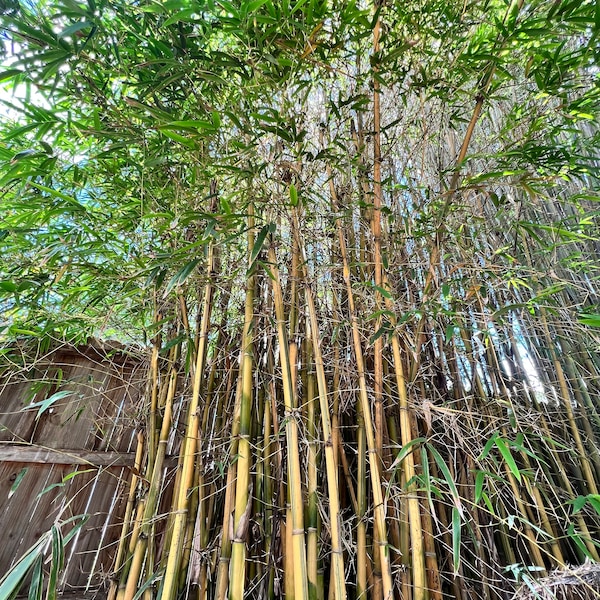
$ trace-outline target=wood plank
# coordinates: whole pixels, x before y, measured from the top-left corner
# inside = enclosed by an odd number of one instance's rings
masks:
[[[32,463],[51,464],[101,466],[133,466],[135,457],[134,453],[103,452],[51,449],[25,444],[0,443],[0,462],[11,462]]]
[[[107,451],[95,451],[64,449],[52,449],[28,444],[24,444],[0,442],[0,462],[13,462],[47,464],[78,465],[87,465],[93,467],[111,466],[116,467],[133,467],[135,459],[135,453]],[[177,464],[177,457],[165,457],[165,467],[171,468]]]

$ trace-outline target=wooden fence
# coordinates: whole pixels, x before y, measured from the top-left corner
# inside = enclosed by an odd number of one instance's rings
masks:
[[[87,515],[87,520],[66,548],[65,568],[59,588],[62,592],[106,589],[120,531],[136,445],[136,430],[144,423],[142,402],[145,383],[145,363],[119,350],[108,349],[96,344],[78,348],[64,346],[47,354],[5,365],[0,380],[0,530],[2,537],[0,548],[0,577],[57,521],[62,522],[78,515]]]

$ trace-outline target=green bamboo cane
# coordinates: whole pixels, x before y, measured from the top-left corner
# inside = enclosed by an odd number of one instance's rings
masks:
[[[307,566],[310,600],[317,600],[318,592],[318,562],[319,550],[318,546],[319,520],[318,497],[318,450],[316,421],[317,417],[316,405],[315,376],[313,370],[313,361],[310,346],[305,343],[304,348],[303,388],[305,392],[303,404],[306,408],[306,423],[308,444],[307,459],[307,510],[306,517],[307,539]]]
[[[234,458],[238,451],[240,420],[241,405],[243,378],[238,376],[236,388],[231,433],[230,459],[228,465],[226,482],[224,490],[223,509],[223,516],[219,559],[216,582],[216,589],[215,596],[216,600],[225,600],[229,586],[230,563],[232,547],[231,540],[233,533],[231,520],[235,505],[235,497],[237,462]]]
[[[337,221],[338,239],[341,251],[352,332],[354,350],[359,382],[359,397],[362,414],[364,420],[371,480],[371,487],[373,496],[375,524],[375,543],[377,547],[375,551],[380,561],[382,590],[383,598],[387,600],[393,597],[393,592],[385,518],[384,505],[379,464],[375,439],[375,435],[366,383],[364,361],[357,315],[352,288],[345,244],[341,223],[338,217]]]
[[[367,565],[368,567],[366,516],[367,506],[367,478],[366,465],[367,445],[365,423],[360,402],[357,407],[357,489],[355,495],[351,482],[347,483],[354,501],[357,518],[356,537],[356,596],[359,600],[367,597]],[[350,276],[348,253],[338,216],[336,220],[336,226],[338,230],[339,251],[342,264],[342,279],[346,282],[346,276]],[[338,200],[331,168],[327,163],[326,171],[329,187],[332,209],[335,214],[338,209]],[[347,462],[344,450],[340,442],[340,451],[343,457],[342,462],[347,481],[350,478]],[[356,131],[353,129],[356,148],[360,158],[362,153]],[[323,135],[321,131],[321,145],[323,145]]]
[[[550,354],[553,362],[561,394],[562,404],[565,410],[577,451],[578,451],[580,464],[583,472],[589,493],[598,495],[598,489],[594,475],[592,471],[588,455],[584,447],[579,429],[575,419],[571,402],[571,397],[562,366],[556,354],[548,326],[545,310],[541,313],[541,322]]]

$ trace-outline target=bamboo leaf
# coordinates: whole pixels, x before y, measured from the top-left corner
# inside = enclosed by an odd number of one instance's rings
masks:
[[[580,323],[593,327],[600,327],[600,314],[580,313],[578,319]]]
[[[275,224],[268,224],[263,226],[256,237],[252,251],[250,259],[250,263],[251,267],[255,264],[257,258],[261,251],[265,241],[268,235],[274,233],[276,229]]]
[[[486,458],[489,454],[491,450],[494,446],[496,442],[496,438],[498,437],[498,433],[494,433],[486,443],[484,448],[482,452],[478,458],[478,460],[482,460]]]
[[[458,574],[460,566],[461,554],[460,555],[461,543],[461,513],[458,507],[454,506],[452,510],[452,539],[453,561],[454,574]]]
[[[192,149],[196,147],[196,145],[194,141],[166,128],[161,128],[160,132],[167,137],[182,144],[187,147]]]
[[[83,206],[73,197],[65,194],[59,191],[49,187],[33,182],[29,182],[29,185],[60,199],[64,200],[71,205],[79,209],[85,210]]]
[[[166,129],[182,129],[205,130],[215,130],[215,125],[213,121],[195,120],[182,120],[180,121],[173,121],[160,126],[159,128],[162,132]]]
[[[4,576],[0,581],[0,600],[10,600],[17,594],[23,581],[29,572],[34,566],[41,555],[45,539],[42,539],[27,552]]]
[[[518,467],[506,442],[502,437],[496,436],[495,443],[510,470],[515,477],[520,484],[521,482],[521,472]]]
[[[414,446],[426,442],[426,438],[418,437],[420,438],[415,438],[401,448],[392,464],[391,464],[389,468],[391,471],[395,471],[401,464],[408,454],[413,451]]]
[[[9,491],[8,498],[10,498],[17,490],[20,484],[27,473],[29,468],[25,467],[21,469],[21,470],[13,482]]]
[[[586,498],[587,502],[592,506],[598,515],[600,515],[600,495],[592,494],[590,494],[586,496]]]
[[[14,68],[11,68],[7,69],[3,70],[5,71],[0,72],[0,81],[4,81],[12,78],[16,76],[20,75],[24,73],[25,72],[20,69]]]
[[[573,514],[580,512],[587,502],[587,496],[583,496],[579,495],[575,499],[571,501],[573,508]]]
[[[51,544],[52,551],[50,569],[46,593],[46,600],[56,600],[57,596],[57,587],[59,575],[63,567],[64,557],[64,544],[60,528],[55,525],[53,525],[51,529],[52,545]]]
[[[171,292],[175,288],[183,284],[185,281],[191,274],[199,263],[201,259],[197,258],[189,262],[175,274],[169,282],[165,290],[164,294],[165,296]]]
[[[94,24],[89,21],[84,21],[77,23],[75,23],[66,28],[58,34],[58,38],[70,37],[82,30],[93,26]]]
[[[76,515],[66,520],[62,523],[62,528],[72,523],[75,523],[71,530],[64,536],[63,543],[65,546],[78,532],[85,524],[89,519],[90,515],[85,514],[81,515]]]
[[[463,509],[460,497],[454,480],[446,463],[436,449],[430,444],[428,444],[428,448],[443,475],[446,482],[451,492],[455,507],[459,510],[461,514]]]
[[[486,473],[482,471],[477,471],[475,483],[475,487],[474,504],[478,505],[482,497],[483,490],[483,486],[485,482]]]
[[[156,582],[161,580],[164,574],[164,570],[159,570],[146,580],[137,590],[132,600],[138,600],[143,597],[144,593],[153,586]]]
[[[577,547],[582,554],[589,560],[593,560],[593,556],[588,549],[587,546],[582,539],[580,534],[576,531],[575,527],[571,522],[567,529],[567,534],[569,538]]]
[[[64,391],[59,391],[53,394],[48,398],[44,400],[28,405],[25,409],[36,408],[40,407],[36,416],[36,420],[40,418],[42,414],[46,411],[55,403],[60,400],[70,396],[74,394],[74,391],[70,391],[62,390]]]
[[[42,600],[43,596],[44,573],[43,572],[43,556],[39,554],[32,570],[31,581],[29,587],[28,600]]]

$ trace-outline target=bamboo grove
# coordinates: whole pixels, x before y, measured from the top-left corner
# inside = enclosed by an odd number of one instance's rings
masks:
[[[146,0],[135,2],[65,0],[34,5],[2,4],[6,121],[2,127],[2,300],[5,344],[22,335],[44,340],[82,340],[91,335],[120,338],[148,355],[148,385],[137,415],[137,456],[108,592],[109,600],[285,598],[298,600],[358,598],[420,600],[510,598],[516,586],[558,568],[599,560],[600,508],[600,389],[597,208],[598,10],[593,2],[498,0],[400,3]],[[178,456],[177,470],[164,469],[166,456]]]

